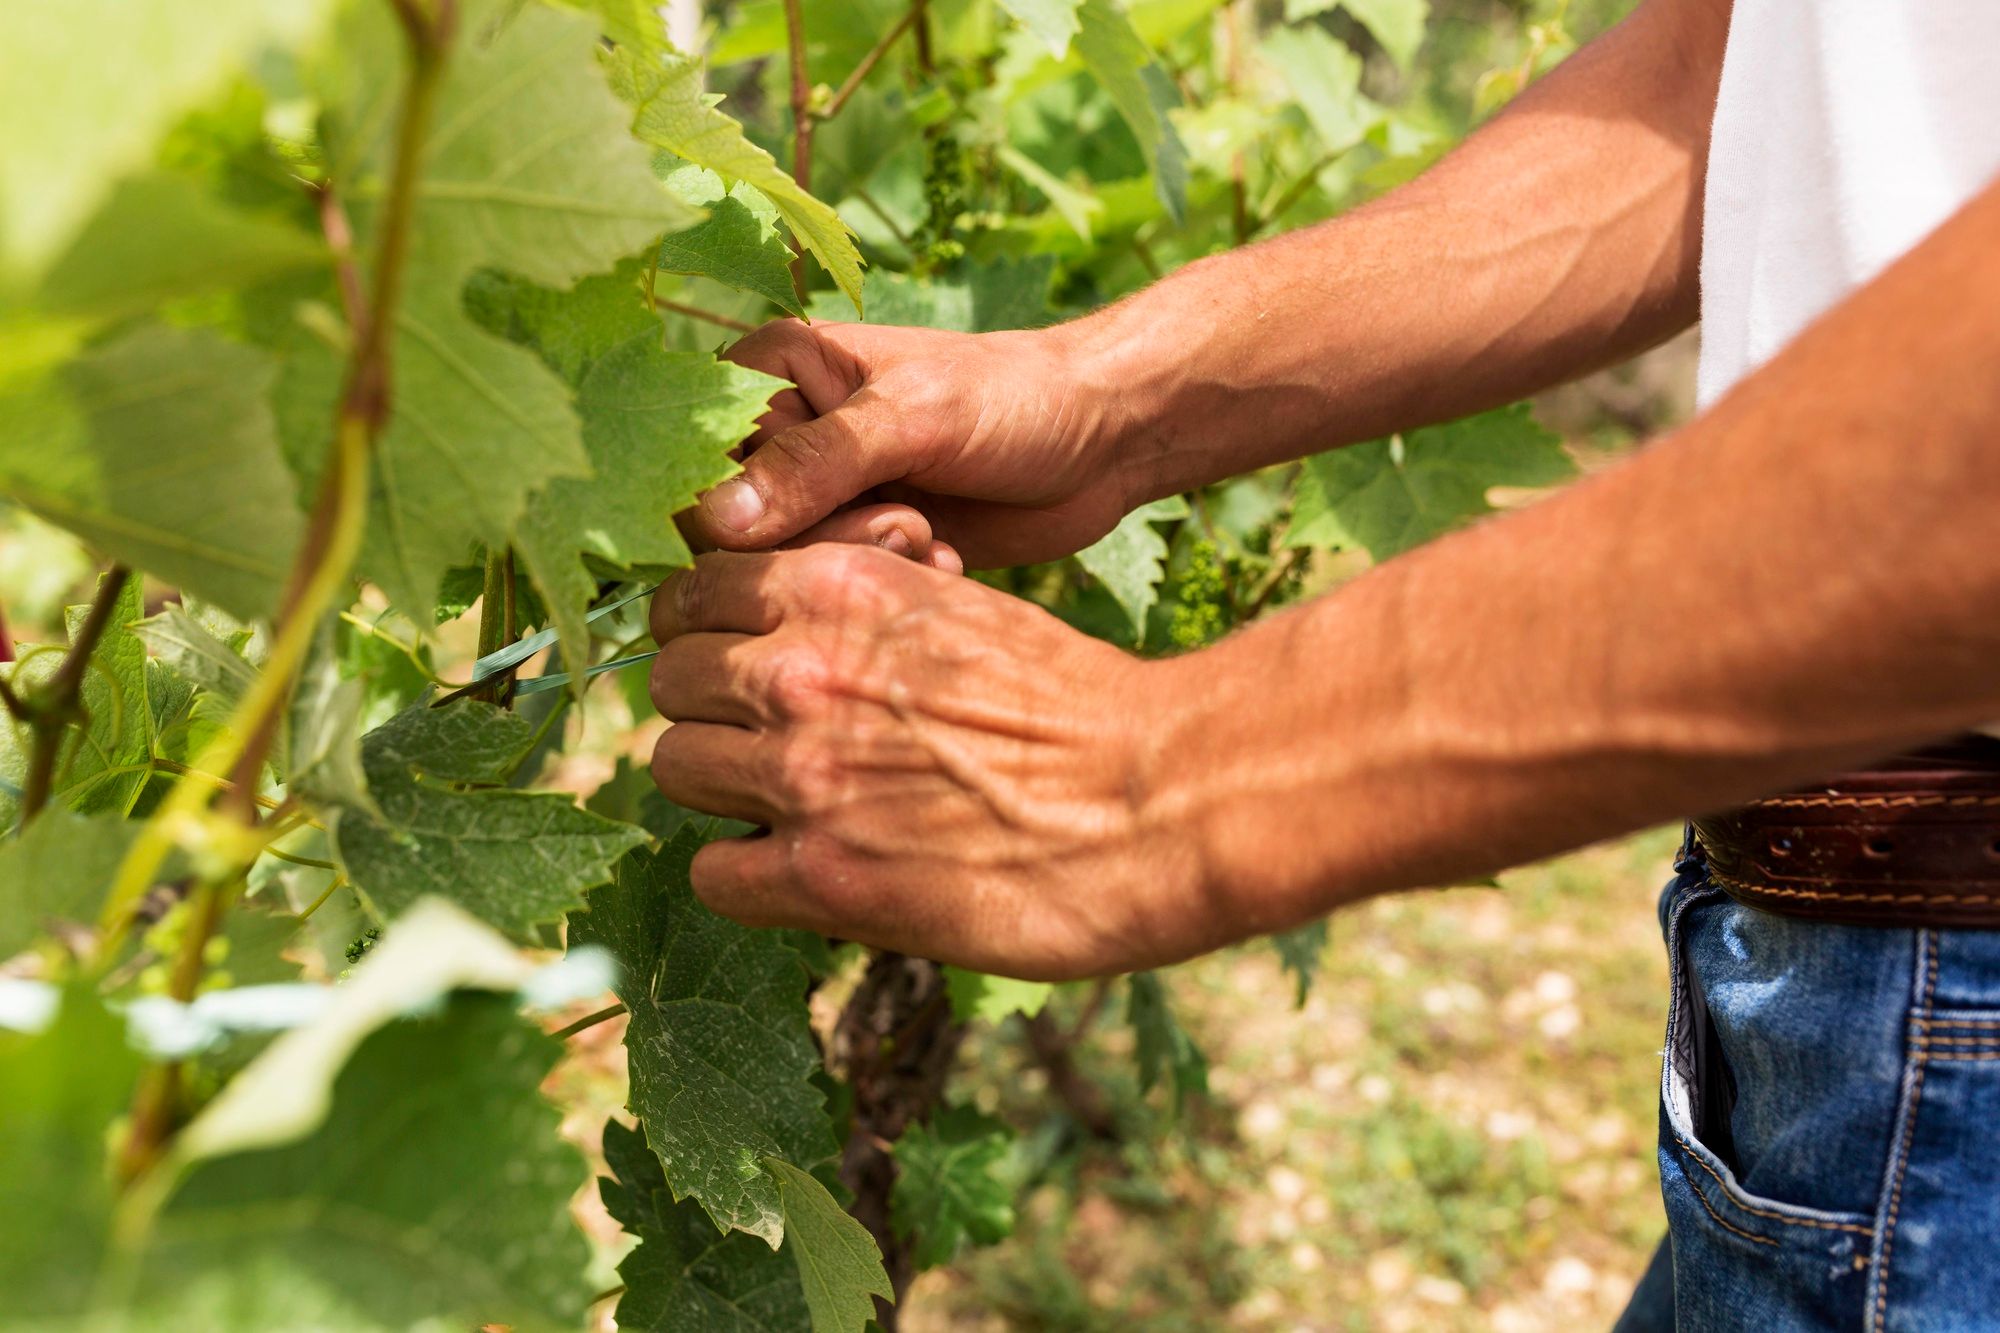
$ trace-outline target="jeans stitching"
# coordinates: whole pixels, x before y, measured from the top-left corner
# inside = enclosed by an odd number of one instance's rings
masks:
[[[1979,1053],[1965,1052],[1932,1053],[1925,1057],[1929,1062],[2000,1062],[2000,1051]]]
[[[1686,1151],[1690,1159],[1712,1178],[1723,1191],[1728,1202],[1740,1211],[1781,1223],[1819,1229],[1845,1231],[1872,1237],[1874,1228],[1865,1225],[1796,1217],[1751,1205],[1738,1196],[1725,1179],[1711,1167],[1676,1129],[1673,1136]]]
[[[1928,1052],[1921,1041],[1913,1042],[1911,1087],[1907,1109],[1893,1164],[1888,1211],[1879,1242],[1879,1255],[1874,1276],[1876,1287],[1870,1327],[1878,1330],[1886,1316],[1887,1291],[1893,1242],[1921,1097]],[[1925,975],[1919,1005],[1919,1022],[1928,1021],[1938,973],[1938,939],[1935,930],[1925,930],[1920,937],[1920,946],[1926,958]]]
[[[1700,1188],[1691,1177],[1687,1179],[1690,1191],[1714,1221],[1728,1231],[1755,1243],[1776,1247],[1779,1243],[1771,1238],[1760,1236],[1736,1226],[1724,1219],[1712,1204],[1711,1205]]]

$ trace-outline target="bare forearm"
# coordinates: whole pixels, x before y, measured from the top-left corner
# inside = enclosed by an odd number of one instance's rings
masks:
[[[1996,186],[1679,435],[1561,495],[1389,563],[1327,599],[1161,670],[1200,676],[1190,696],[1214,700],[1162,752],[1162,781],[1163,819],[1196,821],[1209,877],[1234,934],[1284,924],[1369,892],[1460,880],[1678,815],[1714,809],[2000,716],[2000,375],[2000,186]]]
[[[1233,472],[1482,409],[1626,357],[1686,326],[1694,317],[1701,181],[1727,15],[1719,0],[1653,0],[1629,20],[1584,49],[1424,177],[1341,219],[1190,266],[1132,299],[1064,330],[1102,407],[1105,441],[1129,475],[1135,500],[1177,491]]]

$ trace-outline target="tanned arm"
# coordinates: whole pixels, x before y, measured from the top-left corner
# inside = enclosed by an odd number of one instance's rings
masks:
[[[1104,431],[1131,476],[1135,501],[1175,493],[1251,468],[1493,407],[1629,357],[1690,326],[1697,317],[1703,179],[1729,16],[1727,0],[1654,0],[1570,59],[1425,175],[1371,204],[1323,224],[1189,265],[1146,291],[1063,330],[1082,362],[1090,396],[1109,405]]]
[[[2000,716],[2000,185],[1995,186],[1681,432],[1559,494],[1387,562],[1338,591],[1181,659],[1138,661],[997,590],[854,546],[703,557],[655,598],[655,702],[674,722],[656,749],[655,778],[679,802],[766,825],[767,836],[710,843],[693,862],[693,887],[715,909],[753,923],[800,926],[989,971],[1052,979],[1150,967],[1302,921],[1371,893],[1463,880],[1689,812],[1715,809]]]
[[[1728,19],[1728,0],[1653,0],[1567,61],[1425,175],[1373,203],[1330,222],[1193,264],[1107,311],[1050,330],[977,335],[854,324],[778,322],[743,340],[729,355],[794,382],[762,423],[742,477],[718,487],[688,521],[698,540],[738,551],[774,546],[864,493],[913,504],[976,567],[1064,556],[1098,538],[1135,504],[1258,466],[1493,406],[1628,356],[1688,326],[1695,317],[1702,182]]]
[[[1305,918],[1370,892],[1457,881],[1674,817],[1723,807],[2000,716],[2000,183],[1872,283],[1829,314],[1698,421],[1640,455],[1541,503],[1389,562],[1335,594],[1191,657],[1158,666],[1178,698],[1200,701],[1153,758],[1155,821],[1198,828],[1189,873],[1215,905],[1203,937],[1156,938],[1153,948],[1174,955]]]

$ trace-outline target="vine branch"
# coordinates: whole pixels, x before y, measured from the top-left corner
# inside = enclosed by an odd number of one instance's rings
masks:
[[[733,317],[658,297],[653,297],[652,302],[654,309],[676,314],[738,332],[747,333],[754,331],[756,325]]]
[[[333,442],[305,536],[287,581],[270,655],[224,727],[192,767],[229,774],[238,787],[253,794],[262,759],[318,623],[333,604],[359,551],[366,514],[368,468],[373,446],[390,415],[390,346],[409,248],[425,138],[442,80],[445,56],[455,23],[455,0],[436,0],[427,14],[416,0],[391,0],[407,34],[411,58],[397,126],[390,181],[383,202],[371,293],[359,311],[336,416]],[[204,816],[211,788],[180,781],[143,828],[121,864],[99,921],[103,955],[108,958],[130,925],[130,915],[177,841]],[[322,218],[341,218],[336,202],[322,210]],[[329,248],[339,249],[338,235],[329,238]]]
[[[610,1006],[585,1016],[555,1031],[551,1035],[558,1039],[566,1039],[600,1024],[611,1020],[628,1012],[626,1005],[622,1003],[615,1003]]]
[[[792,176],[801,189],[810,193],[812,134],[815,120],[811,112],[811,88],[806,61],[806,46],[801,0],[784,0],[789,69],[789,95],[793,124]],[[806,303],[803,249],[794,237],[795,255],[789,269],[800,306]]]
[[[25,719],[33,738],[22,802],[21,821],[24,827],[48,804],[66,725],[84,721],[81,694],[90,659],[109,624],[110,618],[130,576],[127,567],[115,564],[103,575],[91,607],[56,670],[44,687],[24,696],[9,690],[8,710]]]
[[[826,121],[837,116],[893,44],[915,23],[922,11],[924,0],[917,0],[897,23],[877,41],[856,66],[824,108],[814,113],[819,120]]]

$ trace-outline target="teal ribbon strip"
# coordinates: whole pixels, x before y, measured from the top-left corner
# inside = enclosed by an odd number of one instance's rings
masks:
[[[519,680],[515,684],[513,692],[516,698],[534,694],[565,685],[571,679],[568,672],[558,672],[537,677]],[[655,653],[647,652],[627,656],[592,665],[585,673],[586,679],[642,662],[649,662],[655,657]]]
[[[479,659],[473,664],[470,683],[476,684],[509,670],[556,642],[558,632],[552,627],[536,632]],[[651,585],[632,592],[590,612],[586,622],[595,622],[613,613],[639,598],[649,595],[658,585]],[[525,681],[518,683],[515,692],[516,696],[565,683],[569,675],[564,673],[536,678],[540,683]],[[602,664],[590,670],[591,676],[636,659],[625,659],[619,662]]]

